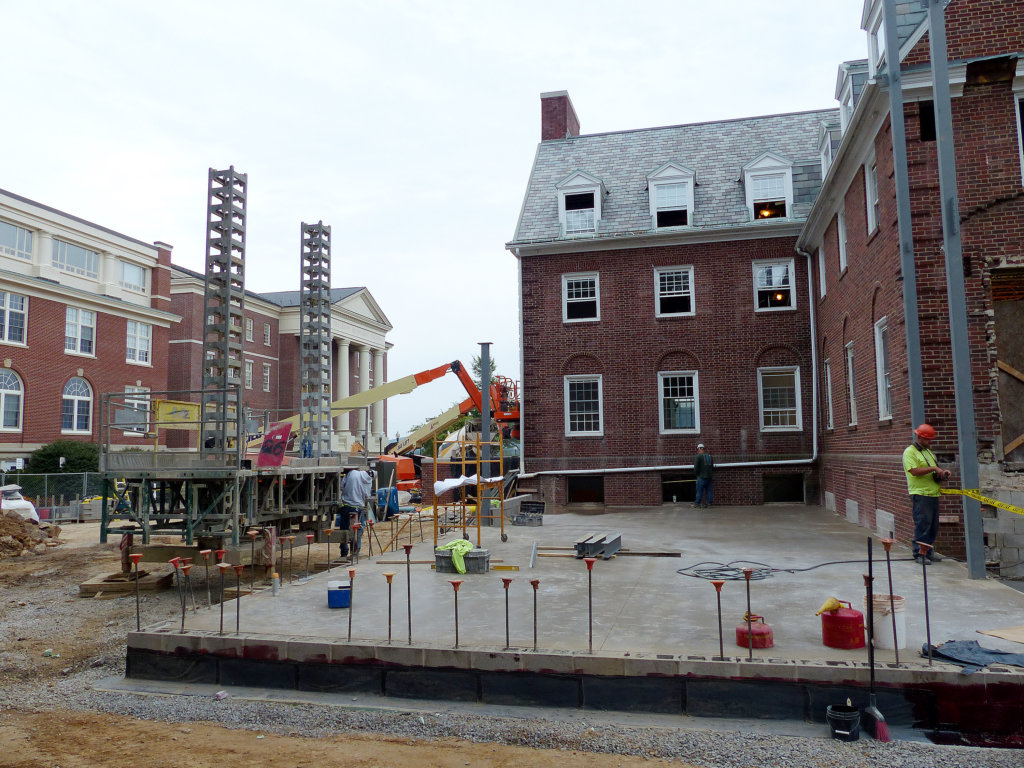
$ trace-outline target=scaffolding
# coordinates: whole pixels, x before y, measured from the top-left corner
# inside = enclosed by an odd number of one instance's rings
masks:
[[[331,254],[331,228],[320,221],[316,224],[301,223],[301,300],[300,415],[299,432],[303,443],[309,442],[312,457],[331,455]]]
[[[451,504],[441,504],[436,493],[434,497],[433,519],[434,531],[434,546],[437,547],[439,538],[449,528],[461,528],[463,537],[468,540],[468,527],[475,524],[476,532],[476,546],[480,548],[482,540],[482,522],[486,519],[491,526],[496,518],[499,522],[501,542],[508,540],[505,530],[503,469],[491,481],[481,476],[494,461],[493,448],[497,446],[497,462],[499,469],[504,467],[503,440],[482,441],[478,432],[474,440],[442,441],[457,447],[459,458],[447,462],[449,466],[459,466],[462,477],[476,476],[475,486],[461,486],[476,488],[474,510],[466,502],[466,494],[461,492],[459,501]],[[433,483],[438,481],[438,440],[434,440],[433,449]],[[489,459],[481,459],[483,447],[489,447],[493,452]],[[497,502],[497,514],[490,514],[491,502]],[[467,475],[467,469],[472,469],[472,475]]]

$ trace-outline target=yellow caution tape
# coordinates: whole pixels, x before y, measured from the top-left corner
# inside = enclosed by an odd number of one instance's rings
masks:
[[[1024,515],[1024,508],[1019,507],[982,495],[978,489],[954,489],[940,488],[942,494],[967,496],[975,499],[982,503],[1014,513]]]

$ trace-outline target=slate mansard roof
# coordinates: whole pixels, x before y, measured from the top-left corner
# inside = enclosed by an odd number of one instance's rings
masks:
[[[560,237],[557,184],[578,170],[601,180],[607,193],[601,204],[600,238],[658,234],[652,227],[647,176],[669,162],[695,171],[694,208],[690,230],[743,226],[764,227],[770,222],[752,222],[746,204],[742,168],[769,151],[792,162],[794,203],[789,222],[804,220],[819,190],[822,181],[818,144],[821,123],[832,124],[838,121],[838,110],[832,109],[683,125],[578,136],[540,142],[512,244],[587,240],[579,237]]]

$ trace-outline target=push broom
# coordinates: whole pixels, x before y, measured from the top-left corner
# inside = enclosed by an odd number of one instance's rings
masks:
[[[869,536],[867,540],[868,556],[868,574],[863,576],[866,590],[866,597],[868,648],[870,675],[869,705],[863,712],[863,722],[866,730],[873,735],[875,739],[881,742],[890,742],[891,738],[888,726],[883,716],[877,707],[875,684],[874,612],[873,607],[873,573],[872,540]]]

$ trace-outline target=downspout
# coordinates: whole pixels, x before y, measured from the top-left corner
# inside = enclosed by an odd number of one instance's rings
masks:
[[[813,293],[813,281],[811,277],[811,255],[796,248],[798,254],[806,256],[808,261],[808,279],[812,374],[812,456],[804,459],[778,460],[743,462],[716,463],[715,468],[742,468],[776,466],[798,466],[816,463],[818,456],[817,417],[818,407],[818,378],[817,367],[815,319]],[[617,474],[639,472],[693,470],[693,463],[688,464],[650,466],[638,467],[581,469],[573,470],[548,470],[527,474],[521,474],[519,478],[531,478],[543,475]]]

